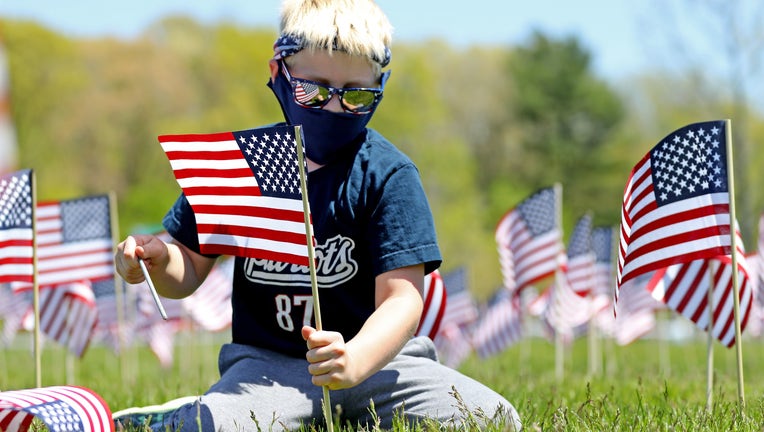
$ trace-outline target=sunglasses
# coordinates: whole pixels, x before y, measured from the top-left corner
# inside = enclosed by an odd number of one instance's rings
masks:
[[[319,109],[323,108],[330,100],[333,95],[338,95],[342,107],[345,113],[362,114],[366,114],[372,111],[382,98],[384,85],[389,75],[389,70],[382,75],[382,84],[380,88],[337,88],[313,81],[300,78],[292,77],[287,68],[285,62],[282,62],[284,72],[286,77],[291,84],[295,101],[303,107]]]

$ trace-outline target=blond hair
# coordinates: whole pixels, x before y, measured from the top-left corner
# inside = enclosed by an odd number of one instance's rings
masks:
[[[372,0],[284,0],[282,4],[280,30],[281,34],[288,34],[301,39],[303,47],[310,50],[323,49],[331,51],[335,49],[356,56],[364,56],[377,62],[389,56],[389,49],[392,39],[392,27],[385,14]]]

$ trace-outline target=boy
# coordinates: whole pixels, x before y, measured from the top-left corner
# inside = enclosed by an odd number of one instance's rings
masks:
[[[204,431],[249,430],[276,425],[290,429],[322,421],[322,385],[332,390],[330,399],[343,424],[372,425],[371,400],[382,427],[389,428],[397,411],[412,419],[423,418],[459,422],[464,413],[449,394],[454,387],[470,410],[481,409],[491,417],[499,408],[519,429],[519,419],[512,405],[489,388],[437,362],[431,340],[413,337],[422,309],[423,277],[442,263],[432,219],[416,166],[383,137],[366,126],[380,101],[389,72],[381,72],[390,60],[391,27],[384,14],[371,0],[286,0],[282,7],[280,31],[269,66],[272,75],[269,83],[289,124],[302,124],[306,145],[309,195],[318,261],[318,275],[324,332],[315,330],[310,324],[311,287],[304,268],[237,257],[234,271],[232,341],[221,348],[219,363],[221,378],[202,397],[178,400],[156,410],[151,427],[194,430],[199,417]],[[173,239],[168,244],[152,236],[130,236],[117,247],[116,268],[128,283],[144,280],[137,259],[144,259],[159,293],[177,299],[191,294],[205,278],[217,257],[200,255],[193,211],[182,194],[162,222]],[[133,411],[114,414],[118,423],[142,418]]]

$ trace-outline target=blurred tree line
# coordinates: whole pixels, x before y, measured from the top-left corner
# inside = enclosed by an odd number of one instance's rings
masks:
[[[681,98],[695,91],[691,86],[670,94],[656,91],[660,77],[639,77],[619,89],[593,73],[591,53],[574,37],[554,38],[535,32],[524,45],[455,49],[438,39],[393,46],[392,75],[382,104],[371,124],[411,157],[419,167],[435,218],[444,258],[444,272],[462,265],[469,267],[471,287],[478,297],[486,297],[502,283],[493,235],[496,222],[508,210],[537,189],[559,182],[563,187],[563,217],[565,234],[583,213],[592,212],[596,225],[618,226],[624,185],[634,164],[667,133],[690,122],[726,118],[723,105],[716,111],[686,105]],[[19,142],[20,168],[35,168],[39,201],[114,191],[117,197],[121,237],[138,230],[155,229],[180,191],[156,137],[161,134],[218,132],[245,129],[281,120],[280,108],[266,84],[275,28],[247,28],[224,24],[204,26],[186,17],[171,17],[152,25],[138,40],[74,39],[27,21],[0,20],[0,31],[7,51],[11,78],[11,110]],[[749,136],[756,137],[762,126],[759,118],[750,122]],[[755,152],[748,164],[761,161],[761,152]],[[761,197],[757,193],[755,208],[760,209]]]

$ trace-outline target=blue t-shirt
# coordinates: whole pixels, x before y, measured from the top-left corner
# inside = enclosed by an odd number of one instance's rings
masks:
[[[424,264],[426,274],[438,268],[441,262],[431,211],[422,186],[418,171],[412,161],[378,133],[369,128],[365,140],[353,151],[308,174],[308,192],[316,244],[317,276],[323,330],[341,332],[346,341],[353,337],[374,310],[375,277],[382,273],[406,266]],[[232,331],[233,342],[258,346],[295,356],[304,356],[307,347],[299,332],[304,324],[315,325],[309,267],[265,260],[237,257],[235,262],[232,301],[233,310]],[[194,251],[199,251],[194,213],[182,193],[162,222],[169,234]]]

